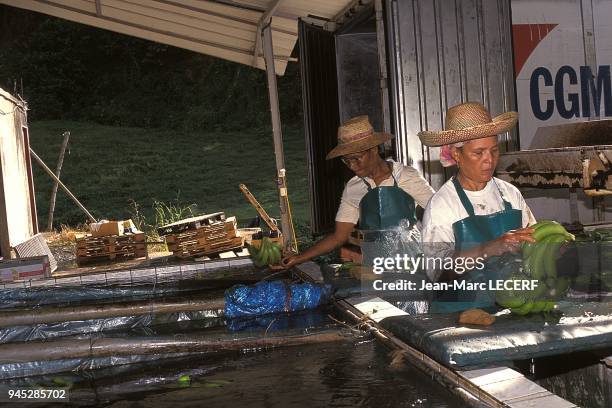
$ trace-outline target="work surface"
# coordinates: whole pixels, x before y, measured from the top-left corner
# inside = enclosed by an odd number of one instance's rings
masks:
[[[612,347],[612,299],[609,298],[601,302],[560,302],[558,310],[547,315],[541,314],[525,316],[506,315],[498,316],[496,322],[488,327],[458,324],[458,313],[446,314],[428,314],[413,316],[394,316],[383,319],[380,324],[401,339],[449,367],[468,367],[492,365],[507,361],[562,354],[570,352],[598,349]]]

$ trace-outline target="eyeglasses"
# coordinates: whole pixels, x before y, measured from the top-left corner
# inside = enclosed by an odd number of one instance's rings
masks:
[[[368,150],[366,150],[354,156],[350,157],[347,156],[341,157],[342,162],[346,165],[350,167],[353,164],[359,164],[363,163],[363,160],[368,152]]]

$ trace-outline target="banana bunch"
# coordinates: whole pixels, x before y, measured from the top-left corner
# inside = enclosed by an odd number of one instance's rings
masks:
[[[530,291],[502,291],[497,293],[495,301],[503,307],[510,308],[513,313],[520,315],[549,311],[553,309],[555,304],[554,300],[562,295],[569,287],[569,279],[562,277],[557,277],[556,256],[560,248],[565,242],[575,240],[574,235],[568,233],[562,225],[554,221],[541,221],[531,227],[535,229],[532,235],[537,242],[533,243],[525,243],[522,248],[523,264],[523,272],[511,275],[507,280],[538,280],[538,287]]]
[[[259,248],[249,245],[248,249],[252,259],[255,266],[259,267],[263,267],[268,265],[275,264],[279,263],[282,257],[281,247],[280,243],[271,241],[268,237],[264,237]]]

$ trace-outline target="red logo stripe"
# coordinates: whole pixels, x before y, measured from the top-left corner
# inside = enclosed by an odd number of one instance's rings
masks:
[[[515,75],[517,78],[526,61],[537,46],[558,24],[513,24],[512,28],[514,55]]]

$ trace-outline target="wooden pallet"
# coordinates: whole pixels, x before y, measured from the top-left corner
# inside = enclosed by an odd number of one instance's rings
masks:
[[[85,264],[108,261],[120,261],[147,256],[147,250],[144,233],[136,233],[134,234],[128,234],[120,236],[104,236],[94,237],[90,235],[81,238],[77,238],[76,245],[76,259],[79,266]]]
[[[185,230],[175,233],[166,234],[165,238],[169,249],[176,256],[180,258],[186,258],[206,255],[210,255],[242,247],[244,244],[244,238],[238,232],[235,217],[223,218],[206,218],[208,225],[201,225],[194,229],[192,228],[194,224],[190,224],[190,229]]]
[[[199,240],[203,242],[212,242],[217,240],[221,240],[229,238],[235,238],[237,235],[236,222],[235,217],[230,217],[222,223],[219,222],[207,227],[201,227],[195,230],[190,230],[176,234],[169,234],[165,236],[166,242],[169,245],[186,241]]]
[[[218,223],[223,223],[227,220],[224,211],[215,213],[184,219],[158,228],[158,232],[161,237],[170,234],[177,234],[186,231],[193,230],[214,225]],[[229,217],[234,218],[234,222],[236,217]]]
[[[181,258],[187,258],[211,255],[243,247],[244,243],[244,237],[235,237],[233,238],[213,242],[203,243],[196,241],[191,241],[181,242],[176,244],[168,245],[169,250],[172,251],[175,256]]]

